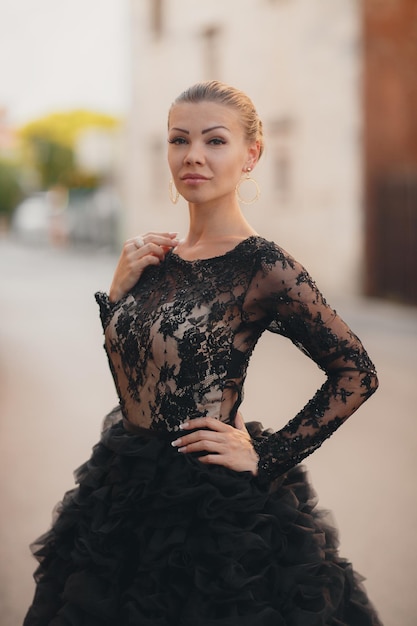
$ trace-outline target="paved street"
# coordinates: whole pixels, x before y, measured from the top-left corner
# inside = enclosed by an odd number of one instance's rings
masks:
[[[73,486],[72,471],[87,458],[99,435],[102,418],[117,401],[102,344],[102,333],[93,293],[108,288],[116,257],[102,252],[25,248],[0,238],[0,479],[2,512],[0,522],[0,626],[20,626],[34,590],[32,576],[35,565],[27,545],[49,527],[53,505]],[[380,377],[380,390],[335,436],[307,461],[322,506],[332,510],[341,535],[341,551],[366,578],[366,587],[386,626],[415,626],[417,617],[416,574],[417,500],[416,496],[417,456],[416,390],[417,382],[417,309],[372,301],[346,299],[338,294],[325,294],[361,338],[377,366]],[[262,339],[254,355],[248,377],[243,412],[246,419],[260,419],[265,425],[277,428],[300,410],[322,380],[322,375],[312,363],[284,339],[269,334]]]

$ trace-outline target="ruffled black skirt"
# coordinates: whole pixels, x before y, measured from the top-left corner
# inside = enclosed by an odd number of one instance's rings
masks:
[[[67,493],[58,508],[52,529],[36,541],[32,548],[39,563],[35,576],[37,585],[34,599],[23,626],[361,626],[381,626],[350,563],[338,556],[336,534],[320,511],[315,508],[316,498],[308,483],[305,470],[299,465],[274,483],[267,492],[249,472],[234,472],[218,466],[206,466],[190,456],[180,454],[166,441],[130,433],[119,422],[104,432],[89,461],[76,471],[78,487]]]

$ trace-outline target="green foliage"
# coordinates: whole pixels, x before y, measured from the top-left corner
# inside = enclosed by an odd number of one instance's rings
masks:
[[[75,168],[73,151],[67,146],[39,137],[32,137],[32,149],[35,162],[40,178],[42,188],[48,188],[56,184],[61,184],[66,185],[68,177],[70,177]]]
[[[0,159],[0,214],[9,217],[23,196],[20,184],[20,169],[13,163],[7,160]]]
[[[119,123],[116,118],[103,114],[82,110],[71,111],[51,114],[29,123],[20,129],[19,134],[22,144],[22,148],[25,161],[34,168],[37,173],[41,187],[45,189],[57,184],[68,187],[93,188],[97,186],[99,182],[97,176],[80,168],[76,163],[74,151],[78,138],[84,130],[92,128],[106,129],[110,131],[116,129]]]

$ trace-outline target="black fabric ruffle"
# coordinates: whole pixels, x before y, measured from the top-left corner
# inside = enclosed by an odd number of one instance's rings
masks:
[[[36,541],[32,548],[39,563],[35,576],[37,586],[34,600],[23,626],[372,626],[381,625],[351,565],[338,556],[336,532],[316,506],[316,498],[308,483],[305,470],[299,465],[274,483],[267,492],[249,472],[238,473],[216,466],[205,466],[196,459],[179,453],[169,443],[155,438],[150,439],[126,432],[120,422],[106,430],[88,462],[75,471],[78,487],[67,493],[57,509],[52,529]]]

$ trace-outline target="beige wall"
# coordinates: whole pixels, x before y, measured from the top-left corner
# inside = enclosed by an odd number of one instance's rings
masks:
[[[174,97],[193,82],[215,77],[243,89],[252,97],[266,128],[266,152],[255,173],[262,190],[260,202],[243,210],[260,234],[276,241],[303,262],[326,291],[357,290],[362,246],[360,112],[360,18],[356,0],[215,0],[201,4],[191,0],[161,0],[161,33],[152,29],[152,12],[158,4],[158,0],[131,0],[132,104],[128,125],[128,161],[126,169],[126,235],[153,229],[186,231],[187,211],[184,200],[174,207],[168,199],[169,174],[165,159],[167,109]]]

